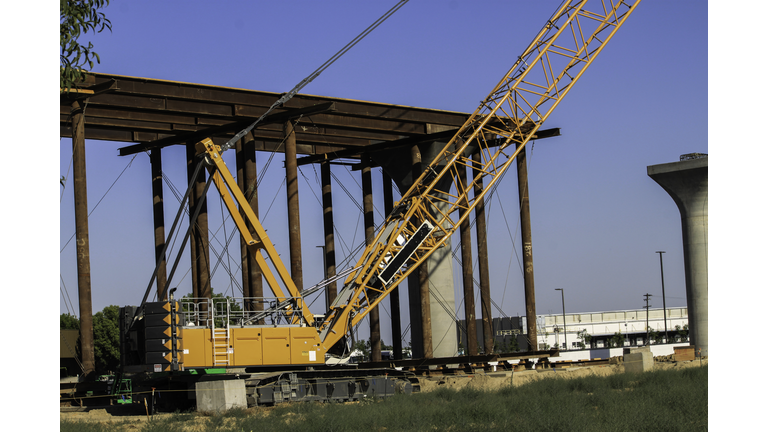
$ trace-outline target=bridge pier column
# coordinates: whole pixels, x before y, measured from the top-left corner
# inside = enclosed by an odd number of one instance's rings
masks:
[[[647,174],[663,188],[672,198],[680,211],[682,222],[682,234],[686,283],[686,294],[689,320],[690,344],[701,350],[702,356],[708,356],[708,161],[706,156],[693,159],[647,167]]]

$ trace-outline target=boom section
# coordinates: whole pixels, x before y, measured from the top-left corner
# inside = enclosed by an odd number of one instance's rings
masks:
[[[314,318],[306,304],[300,304],[292,305],[291,302],[304,302],[302,294],[297,288],[264,228],[251,208],[248,201],[221,157],[221,148],[207,138],[196,144],[196,153],[204,156],[206,165],[213,178],[213,182],[220,194],[222,199],[253,256],[270,288],[276,297],[279,303],[287,305],[287,314],[292,317],[292,321],[297,324],[314,325]],[[263,250],[273,265],[269,265],[262,252]],[[253,227],[253,235],[249,229],[247,223]]]
[[[629,1],[584,0],[563,2],[507,73],[399,201],[380,229],[374,241],[366,248],[356,265],[359,269],[349,276],[321,326],[321,335],[324,345],[329,346],[337,341],[452,235],[476,205],[495,185],[525,145],[536,136],[536,132],[639,4],[641,0]],[[475,175],[464,184],[459,181],[458,171],[472,168]],[[469,196],[476,183],[483,185],[481,193]],[[480,153],[479,163],[472,160],[472,153]]]

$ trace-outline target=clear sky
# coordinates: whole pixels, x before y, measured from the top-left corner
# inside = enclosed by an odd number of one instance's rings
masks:
[[[708,153],[708,9],[701,0],[644,1],[543,127],[560,129],[563,136],[539,141],[528,147],[530,193],[537,314],[561,313],[560,287],[565,290],[566,313],[643,308],[643,294],[652,293],[652,307],[662,307],[659,250],[663,250],[667,307],[686,306],[680,213],[669,195],[646,175],[646,166],[678,161],[682,153]],[[104,11],[112,23],[112,32],[86,36],[102,58],[96,72],[277,92],[288,91],[397,2],[393,1],[165,2],[134,0],[127,2],[114,1]],[[301,93],[464,112],[473,112],[556,8],[560,1],[422,1],[412,0],[309,85]],[[129,143],[86,142],[90,228],[93,312],[111,304],[124,305],[140,303],[154,266],[149,160],[146,154],[120,158],[116,151]],[[489,224],[492,298],[506,316],[524,315],[523,280],[520,259],[516,177],[512,170],[492,200]],[[301,169],[301,214],[305,287],[318,282],[322,277],[319,168],[307,165]],[[267,172],[259,193],[262,221],[284,258],[288,256],[284,174],[281,154],[265,167],[270,154],[258,153],[258,170]],[[74,240],[73,183],[60,188],[60,312],[77,313],[77,284]],[[357,206],[334,181],[334,201],[337,219],[337,260],[362,241],[362,218]],[[163,150],[164,168],[174,187],[183,191],[186,179],[183,148]],[[225,268],[239,276],[236,252],[219,265],[213,277],[214,291],[239,296]],[[220,229],[221,211],[215,192],[208,203],[211,233],[222,239],[231,235],[232,223]],[[334,174],[360,202],[359,173],[334,166]],[[71,178],[71,139],[60,138],[60,174]],[[192,292],[187,258],[175,278],[180,293]],[[170,227],[179,203],[166,187],[166,227]],[[382,221],[380,171],[374,170],[377,224]],[[458,261],[454,263],[458,316],[463,319]],[[385,343],[391,343],[390,327],[382,325]],[[318,301],[312,312],[323,311]],[[219,253],[223,247],[211,240]]]

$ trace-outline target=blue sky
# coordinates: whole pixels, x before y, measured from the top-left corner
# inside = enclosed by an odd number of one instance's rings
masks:
[[[662,307],[658,250],[663,250],[667,307],[686,306],[680,214],[671,198],[646,175],[646,166],[677,161],[685,153],[709,153],[708,11],[705,2],[688,0],[658,2],[645,0],[544,125],[561,128],[562,136],[537,142],[528,148],[537,313],[561,313],[560,288],[564,288],[567,313],[642,308],[644,293],[653,294],[652,306]],[[105,11],[113,26],[112,31],[88,37],[101,57],[96,72],[277,92],[288,91],[397,2],[393,1],[155,2],[113,2]],[[407,4],[304,89],[302,93],[472,113],[558,6],[559,1],[413,1]],[[127,143],[87,141],[89,207],[94,210],[90,220],[91,262],[94,313],[111,304],[139,303],[153,270],[153,241],[148,156],[119,157],[116,150]],[[506,316],[524,314],[523,281],[520,266],[516,176],[511,172],[492,199],[490,220],[492,297]],[[322,210],[317,200],[319,168],[302,167],[300,192],[305,286],[321,280]],[[288,256],[283,160],[278,154],[269,167],[259,195],[263,222],[284,257]],[[74,244],[66,244],[74,233],[72,182],[60,192],[59,261],[61,281],[76,309],[77,286]],[[355,247],[362,239],[362,219],[356,206],[334,182],[334,196],[340,242]],[[182,148],[163,150],[164,169],[176,188],[184,189],[184,153]],[[334,173],[352,194],[361,195],[359,174],[334,166]],[[61,138],[59,168],[61,175],[70,175],[71,140]],[[213,278],[214,291],[232,293],[228,275],[221,266]],[[379,170],[373,171],[378,223],[382,220]],[[175,214],[177,200],[165,189],[167,227]],[[212,232],[221,213],[213,194],[208,206]],[[457,276],[457,312],[463,318],[460,281]],[[269,154],[257,154],[259,171],[264,170]],[[60,295],[60,313],[69,312],[66,296]],[[188,275],[179,282],[182,294],[190,284]],[[239,256],[232,255],[229,266],[235,266]],[[388,329],[383,329],[385,341],[391,343]]]
[[[565,288],[567,312],[642,308],[644,293],[654,294],[653,306],[662,306],[658,251],[663,249],[667,306],[685,306],[683,262],[679,212],[670,197],[646,175],[646,166],[676,161],[684,153],[708,153],[707,12],[698,1],[644,2],[544,126],[561,128],[563,136],[535,143],[528,153],[538,313],[560,313],[562,305],[557,288]],[[105,10],[114,30],[90,37],[103,62],[93,69],[99,72],[276,92],[286,92],[392,6],[396,2],[183,2],[131,2],[115,2]],[[303,93],[466,112],[473,111],[560,2],[463,2],[411,1],[304,89]],[[87,148],[89,208],[100,202],[90,218],[91,263],[94,312],[110,304],[139,303],[153,269],[148,156],[118,157],[116,149],[127,144],[89,141]],[[510,174],[491,203],[490,225],[493,298],[507,316],[524,312],[519,252],[516,179]],[[300,193],[305,284],[312,285],[321,275],[318,189],[316,167],[303,167]],[[259,200],[262,210],[272,205],[270,213],[262,217],[273,241],[287,258],[287,233],[282,164],[279,154],[269,167]],[[76,308],[76,271],[73,244],[65,245],[74,232],[72,188],[70,183],[60,197],[60,271],[66,291]],[[362,240],[360,212],[339,187],[334,185],[336,211],[342,241],[351,247]],[[184,187],[183,149],[164,150],[164,168],[177,189]],[[335,166],[334,173],[353,194],[360,194],[358,174]],[[60,171],[66,176],[71,159],[71,140],[60,139]],[[231,293],[233,288],[222,266],[214,276],[214,290]],[[168,226],[176,210],[174,198],[166,188]],[[214,195],[209,206],[212,230],[220,211]],[[260,172],[270,155],[258,154]],[[60,295],[60,312],[67,312],[68,301]],[[380,178],[375,173],[374,191],[380,191]],[[190,278],[189,274],[180,283],[182,293]]]

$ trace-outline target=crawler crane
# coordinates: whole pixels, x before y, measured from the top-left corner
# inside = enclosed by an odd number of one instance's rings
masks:
[[[540,127],[641,1],[565,1],[561,4],[502,79],[402,197],[354,266],[347,273],[343,288],[324,315],[313,315],[304,300],[310,290],[299,292],[266,233],[222,159],[222,149],[207,138],[198,143],[195,149],[261,270],[275,298],[245,299],[248,306],[236,311],[228,301],[214,302],[210,299],[170,300],[123,308],[121,322],[123,366],[125,372],[160,372],[174,374],[219,368],[254,380],[248,394],[250,405],[303,399],[318,400],[353,399],[372,391],[382,394],[412,389],[407,374],[394,371],[367,371],[368,382],[341,366],[327,367],[326,359],[345,352],[347,335],[370,311],[450,237],[474,207],[491,190],[529,140],[535,138]],[[458,172],[470,168],[474,174],[465,183]],[[383,383],[383,387],[371,387],[378,376]],[[343,385],[338,385],[340,376],[352,377]],[[480,192],[470,193],[478,185]]]

